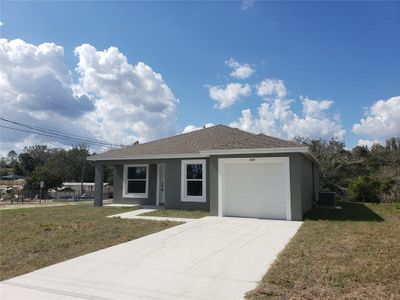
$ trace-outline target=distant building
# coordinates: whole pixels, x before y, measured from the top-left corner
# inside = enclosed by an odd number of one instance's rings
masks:
[[[22,176],[11,174],[12,175],[8,175],[0,177],[0,201],[13,201],[18,199],[25,183],[25,181]]]
[[[82,183],[80,182],[63,182],[62,187],[62,188],[66,188],[66,187],[70,188],[75,191],[75,194],[79,196],[94,197],[95,187],[95,183],[93,182],[83,182],[83,192],[81,196],[81,187]],[[108,195],[113,192],[112,191],[112,186],[111,186],[107,183],[103,183],[103,193]]]

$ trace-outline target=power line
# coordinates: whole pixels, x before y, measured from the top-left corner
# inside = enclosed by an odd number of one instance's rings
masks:
[[[72,137],[63,137],[53,134],[40,133],[35,131],[24,129],[11,127],[3,125],[0,125],[0,128],[3,128],[18,131],[29,133],[46,136],[51,137],[68,140],[75,141],[84,142],[88,142],[81,139],[77,139]],[[111,144],[98,143],[103,146],[111,146]]]
[[[111,144],[102,143],[96,142],[92,142],[86,141],[82,139],[79,139],[71,137],[64,137],[57,135],[49,133],[50,134],[44,133],[42,133],[31,130],[19,128],[16,128],[3,125],[0,125],[0,128],[2,128],[17,131],[29,133],[45,136],[61,139],[73,141],[78,142],[85,142],[89,144],[96,144],[107,147],[112,148],[116,148]]]
[[[64,137],[71,138],[71,137],[86,141],[86,142],[99,143],[107,145],[111,145],[115,146],[115,144],[110,143],[99,140],[78,135],[67,133],[65,132],[52,129],[48,129],[41,127],[31,125],[15,121],[10,120],[2,117],[0,117],[0,120],[14,124],[18,126],[19,126],[31,129],[37,131],[39,131],[50,134]],[[122,145],[117,145],[120,146],[124,146]]]
[[[95,139],[69,133],[57,130],[44,128],[43,127],[35,126],[24,123],[19,122],[0,117],[0,120],[14,124],[18,126],[24,127],[35,131],[32,133],[39,134],[36,131],[40,131],[45,133],[48,134],[54,135],[61,138],[65,138],[77,140],[84,142],[97,144],[108,145],[114,147],[125,147],[125,145],[120,145],[102,141],[102,140]]]

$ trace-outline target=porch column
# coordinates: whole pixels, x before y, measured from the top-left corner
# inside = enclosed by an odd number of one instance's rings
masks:
[[[103,186],[104,172],[103,165],[99,163],[96,163],[95,166],[95,194],[94,205],[95,207],[99,207],[103,206]]]

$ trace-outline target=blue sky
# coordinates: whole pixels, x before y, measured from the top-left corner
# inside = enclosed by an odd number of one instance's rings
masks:
[[[352,131],[353,125],[371,116],[370,128],[379,117],[379,112],[372,113],[373,106],[380,100],[386,101],[400,95],[400,2],[253,2],[245,10],[241,2],[95,2],[3,2],[1,9],[1,37],[8,40],[21,39],[25,42],[34,45],[51,42],[63,47],[65,62],[77,82],[79,75],[75,70],[79,59],[74,53],[75,48],[85,43],[92,45],[98,52],[114,46],[134,65],[141,61],[160,74],[178,101],[176,105],[174,130],[179,133],[188,125],[201,126],[206,123],[227,124],[238,121],[243,109],[250,109],[255,118],[262,102],[271,103],[276,95],[257,96],[256,90],[261,81],[267,79],[282,80],[287,91],[284,98],[290,102],[290,111],[300,117],[304,108],[300,96],[319,101],[328,100],[333,102],[323,113],[329,118],[337,122],[346,133],[342,136],[349,146],[355,146],[358,140],[381,141],[386,136],[360,129],[358,134]],[[227,108],[219,109],[209,93],[210,86],[218,86],[222,89],[230,83],[248,84],[253,88],[250,95],[241,97]],[[225,62],[232,58],[241,65],[248,64],[255,72],[246,79],[233,78],[230,74],[232,70]],[[392,131],[399,129],[397,121],[389,118],[383,126],[389,126]],[[399,109],[400,99],[390,103],[395,109]],[[253,125],[253,131],[264,129],[261,125]],[[287,122],[279,119],[279,124]],[[98,139],[104,137],[94,134]]]

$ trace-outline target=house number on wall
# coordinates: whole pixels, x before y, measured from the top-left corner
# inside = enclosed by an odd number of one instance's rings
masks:
[[[250,158],[249,161],[251,162],[253,162],[257,159],[253,158]]]

